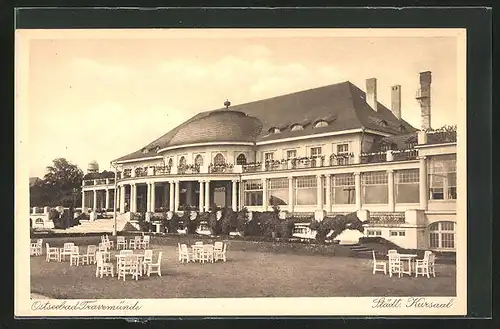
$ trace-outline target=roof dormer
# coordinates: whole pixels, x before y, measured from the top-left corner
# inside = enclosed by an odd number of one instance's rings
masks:
[[[297,131],[304,130],[304,129],[303,125],[299,124],[294,124],[292,125],[290,130],[293,131]]]

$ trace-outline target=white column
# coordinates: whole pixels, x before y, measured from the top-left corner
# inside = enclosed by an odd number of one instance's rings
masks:
[[[388,206],[389,212],[394,212],[395,210],[394,188],[394,172],[393,170],[389,170],[387,171],[388,177]]]
[[[82,212],[85,207],[85,192],[86,191],[82,190]]]
[[[163,200],[163,206],[166,208],[167,201],[169,197],[168,194],[168,185],[169,185],[168,183],[164,183],[164,187]]]
[[[294,193],[293,195],[294,187],[294,178],[292,177],[288,177],[288,209],[290,213],[293,213],[294,207]]]
[[[210,182],[208,179],[205,183],[205,193],[204,198],[205,196],[205,202],[204,207],[205,205],[205,211],[207,211],[208,213],[210,206]]]
[[[420,209],[423,210],[427,210],[428,204],[428,186],[427,168],[426,157],[419,157],[419,195]]]
[[[331,174],[327,174],[325,175],[326,185],[326,210],[327,212],[331,212],[332,211],[331,192],[331,182],[332,178]]]
[[[323,210],[323,191],[322,180],[322,176],[320,175],[318,175],[316,176],[317,180],[317,210]]]
[[[172,181],[170,181],[169,184],[169,209],[170,211],[174,211],[174,191],[175,187],[174,184],[176,184]]]
[[[263,211],[267,211],[268,207],[268,203],[267,186],[267,180],[266,178],[262,178],[263,192]]]
[[[199,183],[199,211],[202,212],[204,211],[204,182],[200,180]]]
[[[106,188],[106,198],[105,205],[106,209],[109,209],[109,188]]]
[[[125,185],[121,185],[123,186],[120,186],[120,193],[121,191],[120,198],[120,211],[121,213],[125,213]]]
[[[150,205],[150,210],[151,212],[155,212],[155,204],[156,194],[155,196],[156,190],[156,186],[155,182],[153,182],[150,184],[151,190],[150,194],[151,198]]]
[[[232,209],[233,211],[237,211],[237,191],[236,193],[237,186],[237,182],[236,180],[232,180]]]
[[[180,183],[181,182],[177,181],[175,183],[175,201],[174,199],[175,204],[174,211],[179,211],[180,200]]]
[[[361,199],[361,192],[362,194],[361,187],[361,175],[358,171],[357,173],[354,173],[355,177],[355,198],[356,210],[361,210],[362,206]]]
[[[94,188],[93,193],[93,210],[97,209],[97,192]]]
[[[150,208],[151,196],[151,188],[150,183],[146,183],[146,188],[147,186],[146,193],[146,212],[149,212],[151,207]]]
[[[137,187],[135,183],[132,183],[131,186],[131,191],[130,196],[131,194],[130,201],[130,212],[131,212],[135,213],[137,210]]]

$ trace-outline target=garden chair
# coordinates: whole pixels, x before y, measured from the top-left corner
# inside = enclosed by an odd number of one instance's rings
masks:
[[[161,276],[161,266],[162,252],[159,252],[158,255],[157,262],[155,263],[147,263],[147,272],[148,278],[151,274],[155,273],[159,275],[157,276]]]
[[[63,262],[64,261],[66,256],[71,256],[74,244],[74,243],[69,242],[71,243],[64,243],[63,248],[60,252],[60,258]]]
[[[133,254],[133,250],[120,250],[119,254],[121,255],[132,254]]]
[[[202,250],[201,257],[201,261],[202,263],[209,262],[214,263],[214,246],[210,245],[204,245]]]
[[[110,240],[109,236],[107,235],[105,235],[105,240],[109,247],[109,249],[115,248],[114,247],[114,241]]]
[[[144,253],[143,266],[143,272],[147,272],[146,271],[149,263],[150,264],[151,264],[153,260],[153,250],[149,249],[147,251],[146,249]]]
[[[98,251],[102,253],[105,260],[110,261],[111,259],[111,255],[107,244],[100,242],[98,246]]]
[[[214,261],[221,260],[225,262],[226,262],[227,244],[221,242],[223,245],[221,250],[217,249],[214,245]]]
[[[97,278],[99,275],[101,279],[104,275],[108,276],[110,273],[113,278],[114,276],[114,265],[110,262],[106,262],[105,257],[103,253],[97,250],[96,255],[96,264],[97,264],[96,269],[96,273],[95,274]]]
[[[47,244],[46,242],[46,262],[50,262],[50,260],[60,261],[60,249],[56,247],[50,247],[48,242]]]
[[[117,239],[117,250],[122,249],[126,249],[127,247],[127,245],[126,240],[124,236],[118,236]]]
[[[373,274],[374,274],[379,271],[384,272],[382,273],[387,274],[387,265],[386,261],[381,261],[376,259],[375,251],[373,250],[372,249],[373,263]]]
[[[190,262],[192,259],[192,254],[186,244],[181,244],[180,247],[180,251],[179,258],[182,264],[184,261],[184,259],[187,263]]]
[[[391,278],[393,273],[398,275],[398,277],[401,277],[403,268],[403,265],[401,261],[400,256],[398,253],[389,253],[389,274]]]
[[[70,255],[70,266],[77,265],[75,266],[79,266],[80,262],[81,259],[82,261],[82,255],[80,255],[78,246],[73,246],[72,249],[72,251]]]
[[[31,243],[30,254],[30,255],[34,255],[36,256],[41,255],[44,253],[42,252],[43,246],[43,239],[38,239],[36,243]]]
[[[139,236],[134,236],[134,239],[130,239],[129,246],[129,248],[134,249],[139,249],[141,246],[141,237]]]
[[[82,257],[82,265],[86,264],[90,265],[91,263],[96,264],[96,258],[97,246],[95,245],[88,245],[86,254],[83,254]]]
[[[181,245],[178,241],[178,260],[181,261]]]
[[[126,275],[131,274],[133,279],[134,277],[137,281],[138,280],[139,272],[140,271],[139,266],[138,258],[133,255],[128,255],[122,259],[118,264],[118,269],[117,271],[119,280],[122,276],[124,281],[126,280]]]
[[[150,245],[150,237],[149,235],[145,235],[142,240],[141,245],[142,248],[144,249],[148,249]]]
[[[214,245],[214,251],[220,250],[221,252],[223,248],[223,242],[217,241],[219,242],[215,242]]]
[[[432,276],[435,277],[435,265],[434,267],[435,259],[435,254],[431,253],[425,253],[424,258],[420,260],[416,260],[415,269],[415,276],[418,277],[419,275],[426,276],[430,279],[430,275],[434,275]]]

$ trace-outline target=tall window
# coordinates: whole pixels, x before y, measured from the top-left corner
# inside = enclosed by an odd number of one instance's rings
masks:
[[[337,147],[337,165],[345,165],[349,164],[349,157],[347,156],[349,153],[349,144],[345,143],[343,144],[338,144]]]
[[[434,156],[429,159],[428,164],[428,173],[429,195],[430,200],[453,200],[457,198],[456,185],[456,155],[443,155],[441,156]]]
[[[355,204],[355,179],[353,174],[340,174],[333,176],[332,193],[332,200],[333,204]]]
[[[168,162],[168,166],[171,167],[173,166],[173,159],[171,158],[169,158]]]
[[[286,155],[287,159],[292,159],[297,157],[297,150],[287,150]]]
[[[442,222],[438,222],[434,223],[429,226],[429,248],[436,249],[455,249],[455,223],[448,221],[444,221]]]
[[[186,158],[183,156],[182,155],[179,161],[179,166],[181,167],[186,165]]]
[[[316,191],[317,181],[316,176],[302,176],[302,177],[296,177],[295,205],[317,205],[317,189]]]
[[[398,170],[396,173],[396,184],[395,188],[396,192],[396,203],[419,203],[419,169],[408,169],[406,170]]]
[[[264,159],[266,162],[269,161],[273,161],[274,159],[274,152],[268,152],[264,153]]]
[[[310,150],[310,155],[311,157],[320,156],[322,153],[322,148],[320,147],[311,147]]]
[[[201,155],[197,155],[195,158],[195,165],[198,166],[202,166],[203,164],[203,157]]]
[[[263,204],[263,185],[261,180],[249,180],[244,183],[244,189],[245,205],[248,206],[262,206]]]
[[[237,165],[244,165],[248,162],[247,161],[245,154],[241,153],[243,154],[239,154],[236,160]]]
[[[288,192],[288,178],[276,178],[268,180],[268,192],[270,201],[270,205],[286,205],[289,203]]]
[[[368,172],[362,174],[362,202],[365,204],[388,204],[388,177],[386,171],[381,171],[379,172]]]
[[[225,160],[224,156],[220,153],[218,153],[214,158],[214,165],[223,165],[225,164]]]

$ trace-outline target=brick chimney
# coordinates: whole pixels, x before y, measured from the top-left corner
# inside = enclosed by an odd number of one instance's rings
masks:
[[[369,106],[375,111],[377,111],[377,83],[376,78],[370,78],[366,80],[366,101]]]
[[[401,86],[399,85],[395,85],[391,87],[391,110],[398,120],[402,119],[401,118]]]
[[[431,71],[420,72],[420,88],[417,92],[416,99],[419,101],[421,109],[421,130],[431,129]]]

